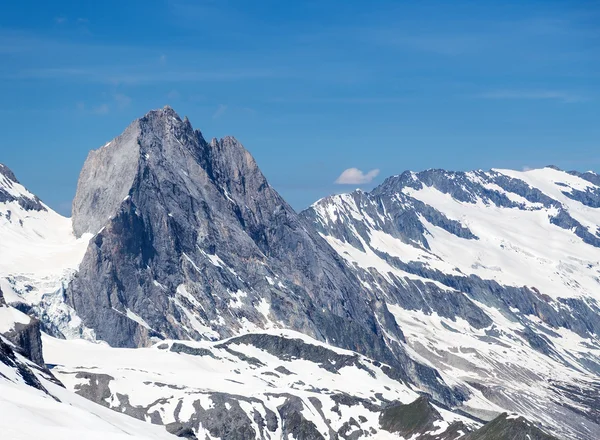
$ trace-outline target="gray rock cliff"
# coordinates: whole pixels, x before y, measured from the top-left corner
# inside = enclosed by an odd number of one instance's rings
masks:
[[[345,263],[312,226],[306,224],[269,184],[248,151],[234,138],[228,137],[208,143],[187,119],[183,120],[169,107],[149,113],[129,126],[123,134],[89,156],[82,170],[73,207],[73,224],[76,234],[95,233],[78,272],[66,290],[67,301],[97,337],[115,346],[130,347],[147,345],[152,337],[184,339],[216,339],[233,336],[249,330],[282,327],[294,329],[334,345],[363,353],[393,366],[397,375],[407,381],[421,385],[440,400],[454,402],[461,399],[461,394],[446,387],[434,370],[411,360],[402,346],[403,335],[380,298],[366,290]]]

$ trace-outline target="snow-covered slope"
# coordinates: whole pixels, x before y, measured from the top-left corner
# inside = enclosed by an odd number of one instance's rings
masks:
[[[0,284],[7,302],[12,303],[24,303],[37,309],[40,315],[48,315],[48,324],[55,325],[61,332],[79,334],[80,327],[69,309],[62,300],[61,290],[77,268],[83,257],[89,240],[90,233],[77,239],[72,231],[71,220],[58,214],[47,206],[20,184],[12,172],[5,166],[0,164]]]
[[[83,439],[98,440],[110,439],[127,440],[166,440],[174,438],[163,428],[144,423],[124,415],[113,412],[67,390],[61,386],[49,380],[21,355],[12,352],[14,357],[0,355],[0,437],[9,440],[26,440],[42,438],[49,440],[79,440]],[[9,346],[7,341],[0,337],[0,344],[5,349]],[[31,377],[36,377],[41,389],[31,383]]]
[[[469,417],[440,407],[394,376],[394,369],[348,350],[336,349],[294,331],[275,331],[248,334],[218,342],[163,341],[150,348],[127,349],[110,347],[106,343],[81,340],[61,340],[48,336],[43,336],[44,352],[51,371],[25,357],[31,338],[39,339],[39,328],[35,328],[23,346],[15,345],[0,334],[0,428],[3,438],[16,440],[42,437],[48,439],[159,439],[174,438],[169,434],[190,439],[296,439],[300,440],[372,438],[376,439],[455,440],[490,428]],[[2,331],[10,334],[24,325],[32,326],[33,319],[6,304],[0,291],[0,318],[3,324]]]
[[[150,348],[122,349],[85,341],[66,341],[44,337],[45,357],[53,366],[52,371],[68,388],[105,406],[144,420],[167,425],[171,430],[183,426],[193,429],[198,438],[243,439],[262,439],[303,438],[310,439],[371,437],[376,438],[395,438],[380,428],[379,419],[382,410],[392,403],[411,403],[420,395],[401,381],[390,376],[391,368],[352,352],[333,348],[293,331],[273,331],[265,333],[254,333],[219,342],[190,342],[164,341]],[[442,418],[432,430],[441,436],[453,423],[460,423],[465,433],[481,426],[473,420],[436,407]]]
[[[600,179],[593,173],[568,173],[551,167],[521,172],[498,170],[461,173],[433,170],[418,173],[408,172],[390,178],[370,193],[357,192],[323,198],[302,214],[356,271],[365,286],[383,296],[416,356],[439,370],[447,383],[463,387],[470,396],[463,406],[465,410],[488,419],[500,409],[515,411],[552,426],[554,431],[575,438],[595,439],[600,437],[597,394],[600,371]]]
[[[6,304],[0,290],[0,438],[8,440],[43,439],[52,440],[109,439],[130,440],[165,440],[172,437],[161,427],[156,427],[106,409],[66,389],[43,365],[43,359],[37,363],[28,358],[34,352],[30,347],[39,341],[41,345],[39,328],[31,318]]]

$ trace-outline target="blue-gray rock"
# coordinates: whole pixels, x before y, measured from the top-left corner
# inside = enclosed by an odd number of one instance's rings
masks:
[[[88,156],[80,176],[73,208],[73,224],[76,234],[94,233],[78,272],[66,290],[66,301],[97,337],[115,346],[130,347],[147,345],[152,338],[215,339],[233,336],[247,328],[278,326],[294,329],[337,346],[360,352],[392,365],[397,375],[428,390],[435,398],[447,402],[458,402],[463,394],[447,387],[434,370],[413,361],[398,342],[404,337],[381,299],[363,287],[352,271],[323,238],[292,209],[269,184],[248,151],[234,138],[228,137],[208,143],[187,119],[183,120],[168,106],[133,122],[122,135]]]

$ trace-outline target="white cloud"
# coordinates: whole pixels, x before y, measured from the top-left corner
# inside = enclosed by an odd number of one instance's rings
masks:
[[[380,169],[374,169],[364,173],[360,170],[356,168],[350,168],[343,171],[339,177],[335,181],[335,183],[340,184],[363,184],[370,183],[379,173]]]

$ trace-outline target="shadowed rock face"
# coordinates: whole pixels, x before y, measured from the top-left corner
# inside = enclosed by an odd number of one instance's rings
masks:
[[[364,288],[336,253],[311,226],[307,226],[268,183],[252,157],[236,139],[229,137],[207,143],[201,133],[167,107],[148,114],[130,125],[122,135],[89,156],[82,171],[73,205],[73,226],[78,236],[87,232],[95,234],[76,275],[66,290],[67,301],[97,337],[115,346],[130,347],[147,345],[151,337],[185,339],[215,339],[233,336],[242,330],[266,328],[273,325],[291,328],[338,346],[360,352],[392,365],[400,378],[425,386],[439,399],[452,403],[461,398],[443,384],[434,370],[412,362],[398,342],[403,340],[403,335],[383,302]]]
[[[459,420],[446,425],[442,423],[443,419],[438,410],[430,403],[426,397],[420,397],[416,400],[408,404],[399,404],[391,406],[381,411],[380,421],[381,429],[397,434],[404,438],[417,438],[421,440],[454,440],[459,438],[471,440],[557,440],[557,438],[547,434],[528,420],[520,416],[510,416],[506,413],[501,414],[493,420],[477,429],[473,429]]]
[[[392,432],[397,433],[402,436],[409,438],[415,435],[420,435],[428,431],[432,431],[435,429],[434,422],[442,420],[440,414],[429,403],[426,398],[422,397],[409,404],[393,406],[383,411],[380,418],[380,422],[382,429]]]
[[[397,434],[403,438],[417,438],[421,440],[454,440],[459,438],[473,429],[458,420],[440,429],[443,418],[437,410],[431,404],[426,397],[420,397],[416,400],[408,404],[399,404],[391,406],[381,411],[380,420],[381,429]]]
[[[46,393],[48,393],[35,374],[30,367],[19,359],[11,346],[0,336],[0,363],[1,363],[15,370],[23,380],[26,385],[37,389]]]
[[[15,323],[13,328],[7,333],[2,335],[17,347],[21,353],[40,367],[45,368],[45,364],[42,351],[42,346],[40,322],[36,318],[31,318],[29,323],[25,324],[21,323]],[[7,307],[2,290],[0,288],[0,307]]]
[[[557,438],[547,434],[527,420],[524,417],[510,416],[505,413],[499,416],[476,431],[468,434],[463,438],[466,440],[501,440],[505,439],[518,440],[558,440]]]
[[[23,354],[29,359],[41,367],[45,367],[45,365],[42,350],[42,345],[40,325],[40,321],[32,317],[30,324],[24,324],[16,323],[14,329],[4,336],[20,348]]]
[[[44,378],[58,385],[63,386],[52,374],[46,367],[42,353],[42,345],[40,327],[40,322],[32,317],[28,324],[14,323],[14,326],[8,333],[0,334],[0,363],[16,371],[26,385],[37,389],[47,394],[49,394],[45,387],[41,383],[34,370],[41,374]],[[11,307],[6,304],[1,288],[0,290],[0,308]],[[6,379],[1,373],[0,377]]]

